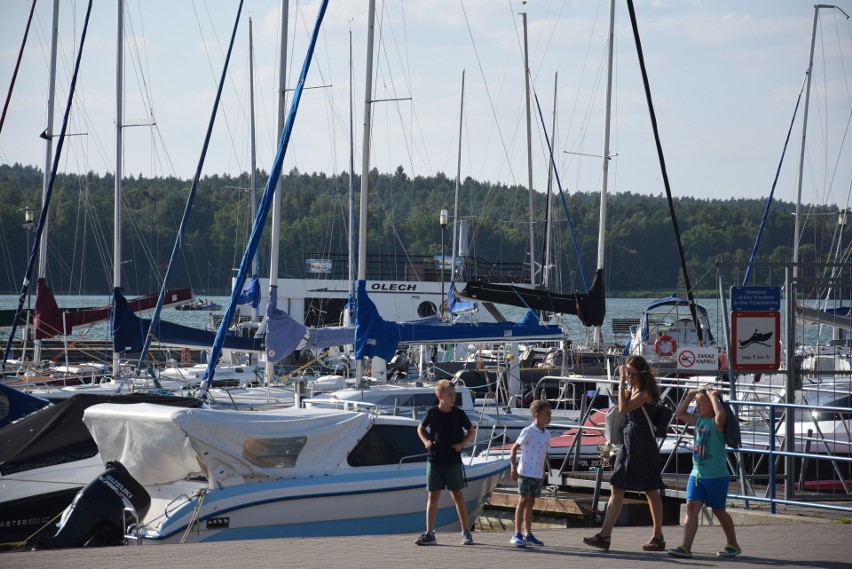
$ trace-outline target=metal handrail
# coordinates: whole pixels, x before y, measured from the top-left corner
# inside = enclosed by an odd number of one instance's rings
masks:
[[[785,475],[784,497],[777,496],[776,480],[781,460],[797,459],[801,461],[799,477],[801,483],[805,470],[805,461],[831,462],[834,475],[843,491],[840,495],[845,499],[852,495],[848,481],[839,467],[852,464],[852,457],[836,455],[835,446],[852,447],[852,443],[843,439],[843,432],[839,433],[840,439],[822,432],[817,418],[813,417],[814,427],[806,435],[803,431],[786,442],[784,430],[780,429],[788,415],[793,417],[803,412],[817,411],[839,415],[848,434],[852,408],[838,406],[761,400],[760,397],[774,398],[779,392],[764,388],[757,388],[742,393],[748,400],[730,400],[738,415],[750,418],[742,423],[743,443],[740,448],[728,448],[729,468],[739,482],[739,492],[727,495],[729,499],[745,501],[767,502],[772,513],[776,513],[776,504],[794,505],[852,512],[852,506],[825,504],[802,493],[799,499],[795,499],[795,474],[790,461]],[[728,391],[727,383],[705,377],[689,378],[663,378],[658,380],[662,393],[668,395],[711,383],[724,392]],[[583,392],[580,419],[574,439],[559,470],[560,475],[569,471],[567,465],[573,450],[575,470],[584,431],[602,429],[583,425],[592,410],[586,407],[588,396]],[[605,377],[576,376],[563,378],[551,375],[548,379],[561,379],[597,383],[593,397],[606,392],[606,385],[618,383]],[[687,427],[681,427],[673,420],[673,435],[677,437],[675,448],[690,444],[694,437]],[[760,467],[764,456],[767,460],[766,474],[745,473],[743,458],[749,454],[758,457],[754,470]],[[753,491],[753,480],[768,477],[766,496],[756,495]],[[826,452],[818,453],[811,450],[811,444],[821,445]],[[748,429],[748,424],[768,426],[763,430]],[[765,442],[748,442],[755,435],[765,438]],[[793,444],[805,444],[803,451],[795,451]]]

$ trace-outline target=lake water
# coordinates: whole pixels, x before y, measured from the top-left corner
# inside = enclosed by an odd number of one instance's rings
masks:
[[[624,335],[613,336],[611,323],[613,319],[641,317],[643,307],[653,299],[621,298],[607,299],[607,312],[602,330],[605,342],[623,344],[627,339]],[[168,321],[200,329],[214,329],[213,315],[223,315],[224,309],[216,311],[179,311],[172,307],[162,310],[162,319]],[[107,305],[112,301],[109,295],[97,295],[79,296],[57,295],[56,299],[59,307],[91,307]],[[712,331],[717,340],[724,337],[724,328],[721,316],[723,308],[721,302],[715,299],[699,299],[695,301],[707,310]],[[585,343],[588,331],[575,316],[560,316],[557,322],[566,327],[569,338],[579,345]],[[108,323],[94,324],[85,338],[92,340],[110,340]],[[513,307],[500,307],[510,320],[520,321],[523,317],[525,310]],[[0,309],[14,309],[17,305],[17,297],[12,295],[0,295]],[[804,343],[813,344],[817,338],[817,330],[805,330]],[[227,304],[229,297],[223,296],[204,297],[223,306]],[[824,329],[820,336],[823,341],[830,338],[830,332]],[[7,338],[6,334],[0,331],[0,337]],[[782,312],[782,330],[784,325]],[[81,328],[78,333],[86,329]]]

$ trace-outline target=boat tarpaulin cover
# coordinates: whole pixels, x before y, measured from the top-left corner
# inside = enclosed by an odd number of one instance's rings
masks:
[[[132,403],[155,402],[171,406],[196,407],[202,404],[199,399],[158,395],[138,394],[117,395],[87,394],[78,394],[56,405],[45,408],[18,421],[0,428],[0,473],[7,474],[84,459],[95,455],[99,450],[82,420],[84,410],[90,406],[102,403],[110,403],[123,406]]]
[[[250,412],[216,409],[177,409],[148,404],[130,406],[98,405],[86,410],[84,420],[97,444],[103,458],[120,461],[135,479],[144,485],[160,484],[182,479],[199,471],[207,475],[210,489],[243,484],[252,479],[286,479],[326,475],[342,467],[347,468],[346,455],[369,429],[372,419],[365,413],[325,409],[286,408],[259,412]]]

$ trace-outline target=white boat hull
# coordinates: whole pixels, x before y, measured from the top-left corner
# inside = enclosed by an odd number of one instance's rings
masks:
[[[199,501],[196,492],[207,486],[205,482],[192,483],[180,482],[147,488],[153,500],[141,533],[142,543],[174,543],[275,538],[416,533],[425,529],[425,510],[427,494],[425,486],[425,463],[400,466],[398,470],[366,468],[363,472],[305,480],[283,480],[209,490],[203,499],[195,522],[187,532]],[[508,460],[491,460],[484,462],[477,460],[465,466],[468,485],[464,492],[471,522],[476,518],[508,466]],[[439,503],[436,524],[437,531],[460,531],[457,514],[449,492],[443,492]],[[180,505],[180,496],[194,496]]]

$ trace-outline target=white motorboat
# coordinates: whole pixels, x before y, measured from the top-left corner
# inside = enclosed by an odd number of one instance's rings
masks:
[[[723,358],[708,369],[701,371],[700,367],[684,369],[685,359],[681,356],[686,349],[694,353],[701,348],[710,351],[705,357],[710,356],[715,360],[720,359],[716,351],[716,341],[712,333],[707,311],[704,307],[696,304],[696,312],[701,333],[701,342],[691,315],[689,301],[683,298],[672,296],[653,300],[645,306],[639,324],[632,331],[629,345],[625,349],[624,355],[641,355],[662,375],[675,372],[692,374],[715,375],[718,369],[724,369],[727,365]],[[693,355],[685,360],[695,360]]]
[[[106,404],[87,408],[84,419],[109,470],[86,487],[67,511],[57,536],[43,540],[36,547],[67,547],[83,544],[96,531],[103,537],[103,518],[122,520],[122,512],[132,503],[139,518],[131,534],[146,544],[296,537],[414,533],[424,529],[426,453],[416,431],[418,423],[414,419],[338,410],[294,408],[255,412],[201,409],[183,410],[148,404],[125,406]],[[467,484],[465,495],[472,522],[509,466],[508,453],[477,452],[473,448],[464,461]],[[436,529],[459,531],[457,515],[449,493],[443,493],[437,512]],[[94,505],[86,493],[119,495],[111,513],[91,514],[104,508],[105,499]],[[126,527],[113,528],[121,543]]]
[[[354,410],[370,410],[381,414],[400,415],[421,419],[429,408],[438,404],[434,385],[398,384],[379,384],[364,389],[354,388],[337,390],[320,396],[305,399],[304,404],[308,407],[331,408]],[[482,436],[504,437],[509,441],[514,441],[523,429],[531,424],[532,418],[528,409],[504,407],[492,404],[476,404],[470,389],[463,385],[456,385],[456,406],[467,413],[472,423],[478,426]],[[566,429],[576,424],[576,419],[572,420],[568,419],[555,427]]]

